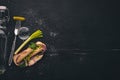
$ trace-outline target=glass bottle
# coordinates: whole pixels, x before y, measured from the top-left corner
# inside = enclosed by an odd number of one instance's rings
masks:
[[[0,74],[3,74],[4,73],[6,69],[5,70],[6,64],[6,55],[7,41],[7,37],[5,33],[1,28],[0,30]]]
[[[9,20],[9,13],[7,12],[9,12],[6,6],[0,6],[0,74],[3,74],[6,70],[6,56],[7,52],[6,54],[7,50],[7,33],[6,35],[7,31],[6,33],[7,29],[6,31],[7,27],[6,29],[6,24]]]

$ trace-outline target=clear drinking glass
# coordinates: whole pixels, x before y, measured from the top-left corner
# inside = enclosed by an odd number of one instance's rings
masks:
[[[24,41],[25,40],[29,37],[30,34],[29,29],[28,27],[21,27],[20,29],[19,27],[19,32],[18,36],[20,39]]]

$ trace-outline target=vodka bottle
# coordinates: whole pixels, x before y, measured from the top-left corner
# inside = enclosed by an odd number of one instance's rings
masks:
[[[6,55],[7,41],[7,37],[5,33],[1,28],[0,31],[0,74],[3,74],[6,70]]]

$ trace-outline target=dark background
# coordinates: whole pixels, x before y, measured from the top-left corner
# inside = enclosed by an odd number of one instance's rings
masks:
[[[13,16],[16,15],[24,16],[26,18],[26,22],[25,20],[22,25],[30,27],[31,33],[37,29],[41,29],[43,31],[44,35],[44,37],[40,40],[46,43],[48,49],[47,50],[45,55],[42,60],[37,63],[33,66],[28,68],[22,68],[16,67],[13,63],[11,67],[7,67],[7,71],[2,75],[0,76],[0,80],[55,80],[63,80],[67,79],[82,80],[119,80],[120,66],[120,53],[119,55],[120,49],[120,39],[119,35],[120,33],[119,29],[120,24],[119,23],[120,19],[119,12],[119,2],[116,0],[0,0],[0,5],[4,5],[8,7],[10,11],[11,19],[8,25],[7,24],[9,33],[8,37],[10,37],[8,45],[8,56],[9,56],[11,44],[14,36],[13,33],[15,23],[12,19]],[[18,39],[17,47],[18,46],[20,45],[22,41]]]

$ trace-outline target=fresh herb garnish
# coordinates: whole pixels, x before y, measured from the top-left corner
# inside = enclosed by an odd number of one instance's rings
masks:
[[[26,67],[26,65],[24,61],[21,63],[20,63],[19,67],[22,67],[20,68],[25,67]]]
[[[29,46],[30,48],[34,50],[35,48],[36,50],[37,45],[33,42],[31,42]]]

